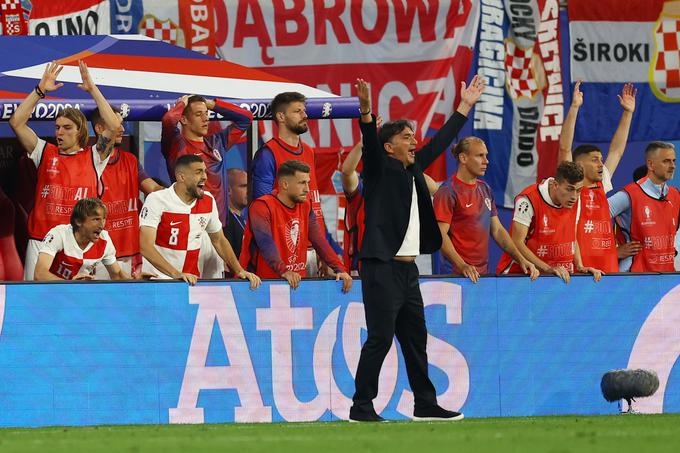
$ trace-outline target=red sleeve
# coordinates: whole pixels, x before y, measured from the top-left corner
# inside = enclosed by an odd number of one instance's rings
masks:
[[[248,210],[248,217],[249,227],[253,233],[253,237],[262,256],[271,268],[281,276],[286,272],[286,265],[282,260],[275,242],[272,235],[271,214],[265,202],[255,200],[250,206]]]
[[[215,99],[215,106],[213,110],[223,116],[224,120],[231,121],[232,125],[223,130],[219,129],[219,123],[216,123],[217,128],[209,129],[209,134],[213,134],[222,132],[225,133],[225,149],[229,149],[233,145],[239,142],[241,138],[250,126],[253,120],[253,116],[251,112],[234,104],[217,99]]]
[[[310,208],[309,223],[309,239],[315,249],[323,261],[333,269],[336,273],[343,272],[347,272],[342,262],[326,239],[324,230],[317,221],[317,217]]]
[[[437,222],[451,224],[453,212],[455,208],[456,202],[455,198],[453,195],[452,191],[448,190],[448,187],[442,187],[434,194],[433,205],[434,211]]]
[[[168,161],[172,168],[177,157],[173,151],[177,148],[174,145],[178,140],[183,139],[178,125],[179,121],[185,106],[184,102],[180,102],[167,112],[164,115],[162,119],[161,148],[162,153]]]

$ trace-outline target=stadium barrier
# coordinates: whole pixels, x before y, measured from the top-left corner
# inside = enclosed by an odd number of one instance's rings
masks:
[[[282,282],[268,281],[254,292],[243,282],[201,282],[194,288],[178,282],[143,283],[0,284],[0,426],[297,421],[346,419],[354,388],[353,379],[365,330],[360,281],[344,296],[337,281],[305,281],[295,292]],[[604,401],[598,386],[603,372],[628,366],[655,369],[662,383],[655,396],[637,402],[636,409],[646,412],[680,412],[680,377],[674,366],[680,352],[680,275],[665,275],[607,276],[598,284],[588,277],[575,277],[568,286],[556,278],[483,278],[477,285],[460,278],[423,278],[421,282],[429,331],[428,350],[431,374],[443,406],[464,411],[467,417],[616,413],[617,406]],[[413,397],[409,389],[403,361],[394,344],[385,361],[376,410],[390,420],[410,417]]]

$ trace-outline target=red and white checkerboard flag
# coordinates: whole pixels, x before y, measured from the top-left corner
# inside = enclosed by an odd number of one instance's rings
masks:
[[[527,98],[532,98],[539,92],[539,87],[535,77],[531,62],[534,55],[534,46],[523,48],[516,45],[514,41],[510,39],[505,39],[505,61],[506,83],[509,94],[512,99]]]
[[[676,17],[670,17],[662,15],[655,30],[655,53],[653,57],[653,79],[650,81],[654,86],[664,97],[674,99],[680,99],[680,20]]]
[[[184,33],[178,25],[169,19],[162,21],[150,14],[144,16],[140,22],[140,34],[175,45],[183,47],[185,46],[185,42]]]
[[[0,35],[27,35],[28,29],[27,22],[23,14],[20,0],[0,0]]]

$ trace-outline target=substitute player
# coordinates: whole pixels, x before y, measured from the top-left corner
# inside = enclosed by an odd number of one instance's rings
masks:
[[[192,285],[203,275],[199,260],[203,236],[207,233],[211,243],[221,259],[226,262],[238,278],[249,279],[252,289],[260,286],[260,279],[254,274],[244,271],[235,256],[232,248],[222,231],[222,225],[219,219],[216,203],[212,195],[204,189],[207,178],[206,165],[200,156],[190,154],[178,157],[175,167],[176,182],[169,188],[151,193],[146,199],[140,214],[140,245],[143,258],[143,271],[156,274],[161,278],[181,279]]]

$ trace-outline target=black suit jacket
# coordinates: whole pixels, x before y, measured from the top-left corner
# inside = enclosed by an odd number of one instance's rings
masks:
[[[370,123],[359,122],[363,138],[363,195],[365,202],[365,230],[359,259],[378,259],[384,261],[390,260],[395,256],[404,240],[410,217],[410,209],[414,179],[417,195],[420,225],[420,253],[427,254],[432,253],[441,248],[442,240],[433,209],[431,198],[424,177],[423,172],[454,140],[467,119],[464,115],[455,112],[423,148],[416,152],[414,164],[404,168],[402,162],[388,156],[378,139],[375,119]]]

